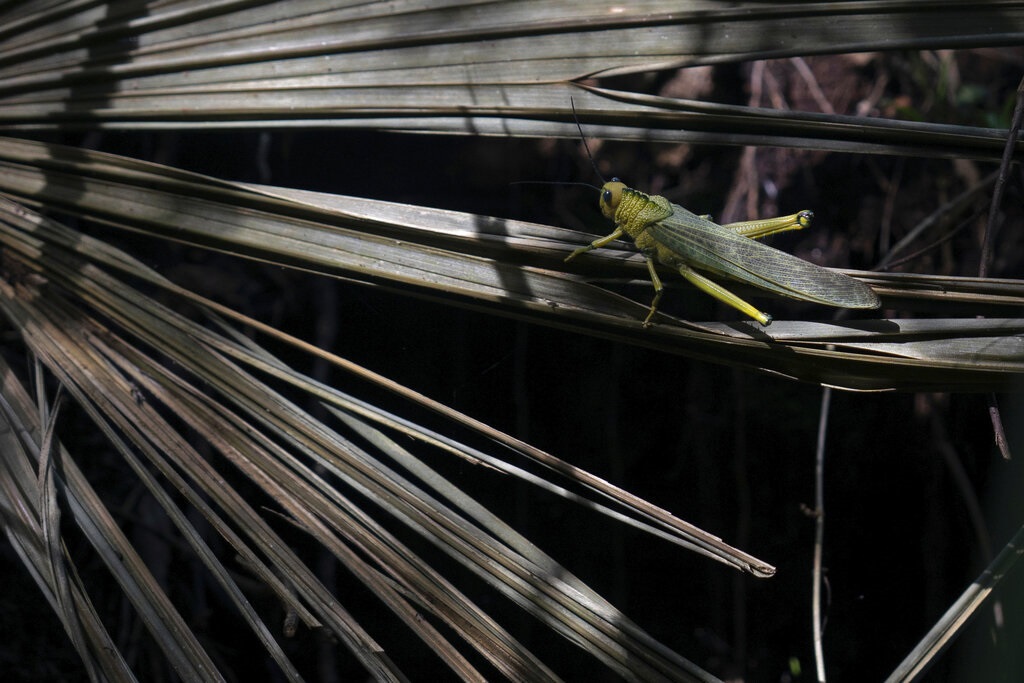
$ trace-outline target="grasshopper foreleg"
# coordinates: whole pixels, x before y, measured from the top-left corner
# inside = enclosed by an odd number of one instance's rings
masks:
[[[580,255],[595,249],[603,247],[615,240],[621,238],[625,233],[622,227],[617,227],[615,231],[604,237],[598,239],[592,242],[588,245],[577,249],[563,260],[567,262]]]

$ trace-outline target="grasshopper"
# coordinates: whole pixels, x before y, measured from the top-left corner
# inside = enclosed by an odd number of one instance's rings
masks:
[[[696,270],[745,282],[786,297],[843,308],[874,309],[880,306],[879,298],[869,286],[848,276],[808,262],[754,240],[771,234],[809,227],[814,213],[805,210],[788,216],[718,225],[707,216],[697,215],[661,196],[647,194],[628,187],[616,177],[600,188],[600,207],[604,216],[614,221],[616,226],[614,232],[570,253],[565,262],[628,234],[645,258],[655,294],[643,326],[650,326],[664,288],[655,266],[655,261],[675,269],[696,287],[766,326],[773,322],[771,317]]]

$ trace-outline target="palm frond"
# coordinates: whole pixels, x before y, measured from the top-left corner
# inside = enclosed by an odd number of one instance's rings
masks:
[[[855,1],[806,5],[700,2],[591,3],[497,2],[392,2],[341,8],[322,2],[242,2],[99,6],[80,12],[65,6],[13,9],[0,36],[0,129],[45,130],[74,128],[334,126],[468,134],[576,137],[570,100],[591,135],[611,139],[790,146],[843,151],[999,159],[1005,138],[997,130],[835,115],[787,112],[656,97],[589,85],[589,79],[724,62],[877,49],[965,47],[1019,43],[1024,35],[1024,13],[1010,2],[946,3],[941,13],[926,3]]]
[[[117,280],[73,252],[89,253],[152,283],[162,279],[122,253],[14,205],[5,204],[4,239],[8,286],[0,306],[22,333],[31,349],[96,421],[215,574],[285,671],[295,671],[223,566],[146,466],[156,468],[235,548],[249,569],[262,578],[283,576],[270,583],[277,597],[303,615],[308,624],[336,632],[377,678],[400,680],[402,675],[299,558],[287,550],[289,545],[237,491],[222,484],[228,476],[187,443],[161,413],[162,407],[183,421],[269,498],[277,510],[335,555],[465,680],[480,678],[472,665],[420,612],[430,613],[457,631],[504,675],[520,680],[549,680],[555,675],[368,512],[363,512],[338,484],[343,484],[430,540],[513,602],[627,677],[709,680],[705,673],[657,643],[569,572],[404,449],[353,415],[337,414],[381,454],[374,455],[311,416],[231,359],[237,358],[310,389],[315,386],[257,348],[213,334]],[[772,568],[648,505],[641,508],[607,484],[602,492],[633,516],[646,517],[662,529],[651,529],[689,548],[765,576]],[[213,670],[193,641],[188,648],[165,648],[169,658],[179,651],[197,671]],[[176,614],[158,601],[164,612],[149,623],[162,647],[168,639],[160,626]],[[330,401],[348,408],[343,396],[328,392]],[[576,480],[590,486],[593,478],[578,472]],[[169,359],[180,372],[170,372],[161,358]],[[143,452],[148,465],[141,464],[133,452]],[[565,473],[574,470],[548,456]],[[139,596],[140,610],[153,597]]]
[[[236,184],[110,155],[8,138],[0,148],[0,188],[24,200],[56,207],[109,225],[270,262],[380,285],[554,325],[567,324],[592,333],[683,354],[843,388],[863,390],[995,390],[1016,387],[1024,370],[1016,341],[1023,323],[1017,318],[859,321],[838,323],[776,322],[766,330],[752,323],[696,325],[662,316],[653,330],[641,327],[644,305],[620,297],[563,268],[562,257],[590,238],[568,230],[454,212],[281,188]],[[993,313],[1016,310],[1024,304],[1024,286],[1020,281],[850,272],[871,284],[886,301],[928,302],[932,308]],[[593,255],[605,277],[644,278],[647,266],[635,251],[625,245],[620,250],[602,249]]]

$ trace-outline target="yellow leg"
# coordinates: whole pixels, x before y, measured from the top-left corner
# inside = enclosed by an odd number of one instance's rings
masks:
[[[695,286],[711,296],[735,308],[746,315],[756,320],[763,326],[768,326],[772,321],[772,316],[761,311],[729,291],[685,265],[680,265],[679,270],[680,274]],[[651,314],[653,316],[653,307]]]
[[[809,227],[813,218],[813,212],[806,210],[794,214],[781,217],[763,219],[726,224],[722,226],[748,238],[756,239],[781,232],[802,229]]]
[[[565,258],[565,263],[580,255],[597,248],[600,248],[623,236],[625,232],[621,227],[617,227],[615,231],[608,235],[594,241],[585,247],[578,248]]]

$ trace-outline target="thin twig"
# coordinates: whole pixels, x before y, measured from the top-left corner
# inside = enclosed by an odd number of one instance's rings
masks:
[[[1001,418],[1001,414],[998,405],[997,398],[995,393],[990,393],[988,399],[988,408],[993,428],[995,443],[1003,458],[1007,460],[1011,459],[1011,453],[1003,424]]]
[[[960,213],[973,201],[976,195],[985,190],[996,181],[999,172],[993,172],[981,180],[976,184],[945,203],[917,224],[895,245],[890,248],[883,256],[873,270],[885,270],[897,264],[894,260],[897,253],[903,250],[925,232],[940,223],[951,213]],[[929,248],[935,247],[930,244]]]
[[[979,277],[987,277],[992,259],[992,247],[997,219],[1007,178],[1019,137],[1024,111],[1024,77],[1017,87],[1017,98],[1012,120],[1000,166],[999,173],[993,192],[991,208],[985,230],[979,267]],[[993,428],[994,438],[1003,458],[1008,460],[1011,456],[995,394],[991,393],[988,400],[989,413]]]
[[[792,57],[790,61],[807,86],[811,95],[823,113],[831,114],[835,113],[834,109],[822,90],[810,67],[802,57]]]
[[[814,510],[815,530],[812,577],[812,618],[813,640],[817,679],[821,683],[826,681],[824,658],[822,645],[823,625],[821,613],[822,564],[824,529],[824,470],[825,444],[832,391],[830,387],[823,387],[816,452],[815,479],[815,506]]]
[[[900,258],[887,261],[883,269],[891,269],[915,260],[921,256],[934,250],[950,241],[973,224],[984,211],[984,209],[980,209],[969,216],[958,224],[946,234],[923,247]],[[888,259],[895,249],[884,258]],[[877,270],[882,270],[882,267],[876,267]]]
[[[979,267],[979,277],[987,277],[992,258],[992,244],[994,237],[996,222],[1010,168],[1019,137],[1022,121],[1024,117],[1024,77],[1017,87],[1017,99],[1012,120],[992,197],[992,204],[983,239],[982,252]]]

